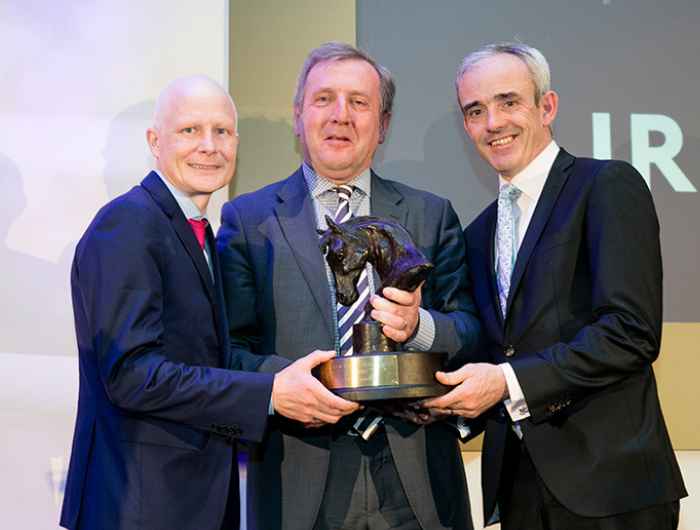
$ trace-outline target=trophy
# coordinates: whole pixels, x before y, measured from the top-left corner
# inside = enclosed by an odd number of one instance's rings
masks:
[[[364,318],[353,326],[353,355],[339,356],[323,363],[315,370],[316,375],[328,389],[346,399],[355,401],[412,400],[444,394],[449,389],[435,380],[434,373],[442,369],[447,359],[447,354],[442,352],[420,352],[402,351],[402,346],[384,335],[381,324],[370,317],[372,307],[369,300],[364,309]],[[428,277],[434,267],[415,246],[408,232],[398,222],[373,216],[357,216],[339,225],[326,215],[327,231],[321,231],[320,247],[334,276],[337,302],[350,307],[359,297],[357,283],[368,262],[372,264],[382,283],[375,292],[380,294],[384,287],[393,287],[412,292]]]

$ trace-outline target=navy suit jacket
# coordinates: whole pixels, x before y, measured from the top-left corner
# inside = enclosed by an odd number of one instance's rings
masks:
[[[581,516],[604,517],[674,500],[686,494],[660,408],[652,364],[659,354],[662,320],[662,274],[658,221],[649,189],[637,171],[627,163],[576,158],[561,149],[550,172],[519,251],[512,276],[505,322],[499,304],[495,277],[494,243],[497,209],[495,201],[465,230],[468,260],[475,298],[484,325],[483,349],[493,363],[510,362],[526,397],[531,416],[521,423],[524,442],[538,472],[553,495],[568,509]],[[482,458],[485,520],[493,513],[501,477],[505,440],[510,424],[501,406],[493,410],[487,425]]]
[[[239,366],[228,345],[218,257],[213,257],[214,282],[199,244],[176,201],[157,174],[151,172],[139,186],[102,207],[77,246],[71,276],[73,302],[79,353],[80,384],[76,427],[60,525],[73,529],[125,530],[220,529],[230,491],[229,515],[237,509],[237,466],[234,443],[237,438],[260,440],[266,425],[272,378],[269,374],[250,374],[225,369]],[[214,243],[209,229],[211,249]]]
[[[222,263],[232,344],[251,369],[276,370],[316,349],[334,350],[333,314],[335,310],[319,244],[314,207],[301,168],[288,178],[225,204],[222,215],[222,225],[217,240]],[[448,200],[379,177],[372,173],[370,207],[373,215],[395,219],[407,228],[419,249],[437,266],[422,290],[423,307],[432,313],[437,331],[432,350],[448,352],[456,364],[461,364],[460,354],[470,352],[477,338],[479,326],[468,290],[464,246],[457,217]],[[307,530],[313,527],[323,496],[329,463],[331,428],[306,429],[298,423],[275,417],[263,442],[252,448],[248,475],[249,493],[249,528],[260,530]],[[398,473],[412,509],[425,529],[470,529],[471,523],[464,473],[455,431],[441,422],[423,428],[395,418],[386,418],[386,432]]]

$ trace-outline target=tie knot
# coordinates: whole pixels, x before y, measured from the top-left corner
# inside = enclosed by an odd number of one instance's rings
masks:
[[[206,229],[208,225],[208,222],[206,218],[200,219],[188,219],[188,223],[189,223],[201,248],[204,249],[205,243],[205,239]]]
[[[518,199],[522,193],[520,189],[515,186],[511,184],[507,184],[500,189],[499,194],[499,200],[506,200],[512,203]]]
[[[353,192],[353,187],[349,185],[342,185],[333,189],[338,195],[340,201],[345,201],[349,202],[351,196]]]

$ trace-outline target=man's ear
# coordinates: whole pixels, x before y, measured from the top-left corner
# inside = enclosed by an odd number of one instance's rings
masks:
[[[295,105],[293,111],[294,118],[294,122],[293,127],[295,136],[300,137],[302,132],[301,117],[301,110],[299,106]]]
[[[157,131],[153,128],[149,128],[146,132],[146,136],[147,142],[153,156],[157,159],[159,156],[159,140]]]
[[[381,144],[385,141],[389,126],[391,118],[391,112],[386,112],[380,117],[379,130],[379,139],[378,143]]]
[[[542,110],[542,117],[543,125],[550,127],[557,115],[558,107],[558,95],[555,91],[551,90],[545,93],[541,98],[540,103]]]

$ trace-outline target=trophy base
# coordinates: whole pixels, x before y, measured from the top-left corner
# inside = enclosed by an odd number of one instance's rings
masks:
[[[442,369],[447,358],[447,354],[442,352],[370,352],[343,357],[337,357],[323,363],[315,369],[315,374],[330,391],[346,399],[354,401],[368,401],[406,399],[419,399],[445,394],[450,388],[437,382],[434,376],[435,372]]]

